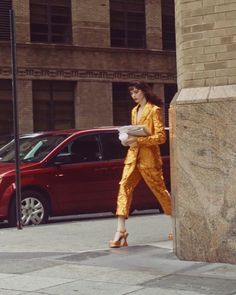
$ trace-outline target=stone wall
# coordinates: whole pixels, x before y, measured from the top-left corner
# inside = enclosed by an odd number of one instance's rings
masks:
[[[171,104],[170,115],[171,165],[172,195],[173,203],[174,245],[175,253],[180,259],[219,262],[236,263],[236,201],[235,197],[236,187],[235,181],[236,169],[236,126],[235,122],[236,102],[236,57],[235,53],[236,45],[236,2],[219,0],[176,0],[177,54],[177,66],[178,92]]]
[[[178,81],[179,88],[220,85],[236,84],[236,78],[236,3],[234,0],[230,1],[218,0],[176,0],[176,21],[177,49]]]

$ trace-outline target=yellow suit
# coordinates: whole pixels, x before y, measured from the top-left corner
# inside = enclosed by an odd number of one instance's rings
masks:
[[[130,206],[132,199],[133,190],[141,179],[142,177],[153,193],[163,208],[165,214],[171,215],[171,201],[169,193],[166,188],[162,171],[162,162],[159,145],[165,142],[166,136],[164,127],[161,116],[160,108],[157,106],[150,103],[146,103],[139,122],[137,122],[137,114],[138,106],[133,108],[131,120],[133,125],[139,124],[146,125],[152,134],[146,137],[138,137],[137,146],[130,147],[125,160],[125,164],[120,185],[117,202],[117,208],[116,215],[122,215],[128,218]]]

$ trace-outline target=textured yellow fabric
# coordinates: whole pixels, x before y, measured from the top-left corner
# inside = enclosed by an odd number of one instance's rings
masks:
[[[161,116],[160,108],[150,103],[147,103],[144,108],[139,122],[137,122],[137,105],[132,111],[132,125],[141,124],[146,125],[149,129],[152,135],[145,137],[139,137],[138,139],[137,146],[129,148],[125,161],[125,165],[120,183],[120,187],[117,200],[117,208],[116,215],[122,215],[128,218],[130,206],[134,189],[142,177],[153,193],[163,208],[165,214],[171,215],[171,200],[169,192],[167,191],[163,177],[162,168],[162,162],[160,153],[159,144],[165,143],[166,136],[164,127]]]

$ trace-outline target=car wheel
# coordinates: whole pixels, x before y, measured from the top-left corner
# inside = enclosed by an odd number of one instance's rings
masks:
[[[23,226],[32,225],[36,225],[45,223],[48,221],[49,213],[49,209],[48,202],[44,196],[40,193],[32,190],[22,191],[21,202],[21,216],[22,224]],[[14,198],[10,205],[8,222],[10,226],[15,226],[16,224],[16,198]]]

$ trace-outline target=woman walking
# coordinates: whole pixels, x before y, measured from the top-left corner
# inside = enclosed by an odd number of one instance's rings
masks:
[[[142,177],[158,201],[161,205],[165,214],[167,215],[171,215],[171,200],[170,195],[166,188],[163,176],[162,167],[162,162],[159,145],[165,142],[166,136],[164,127],[161,116],[161,101],[152,91],[148,84],[141,82],[131,84],[128,89],[132,98],[137,105],[133,108],[131,116],[132,125],[145,125],[150,132],[151,136],[139,137],[133,137],[131,136],[123,143],[130,146],[126,157],[117,200],[117,207],[116,214],[118,217],[117,230],[113,239],[110,243],[110,248],[116,248],[128,245],[127,242],[128,233],[125,226],[125,221],[128,217],[134,189]]]

